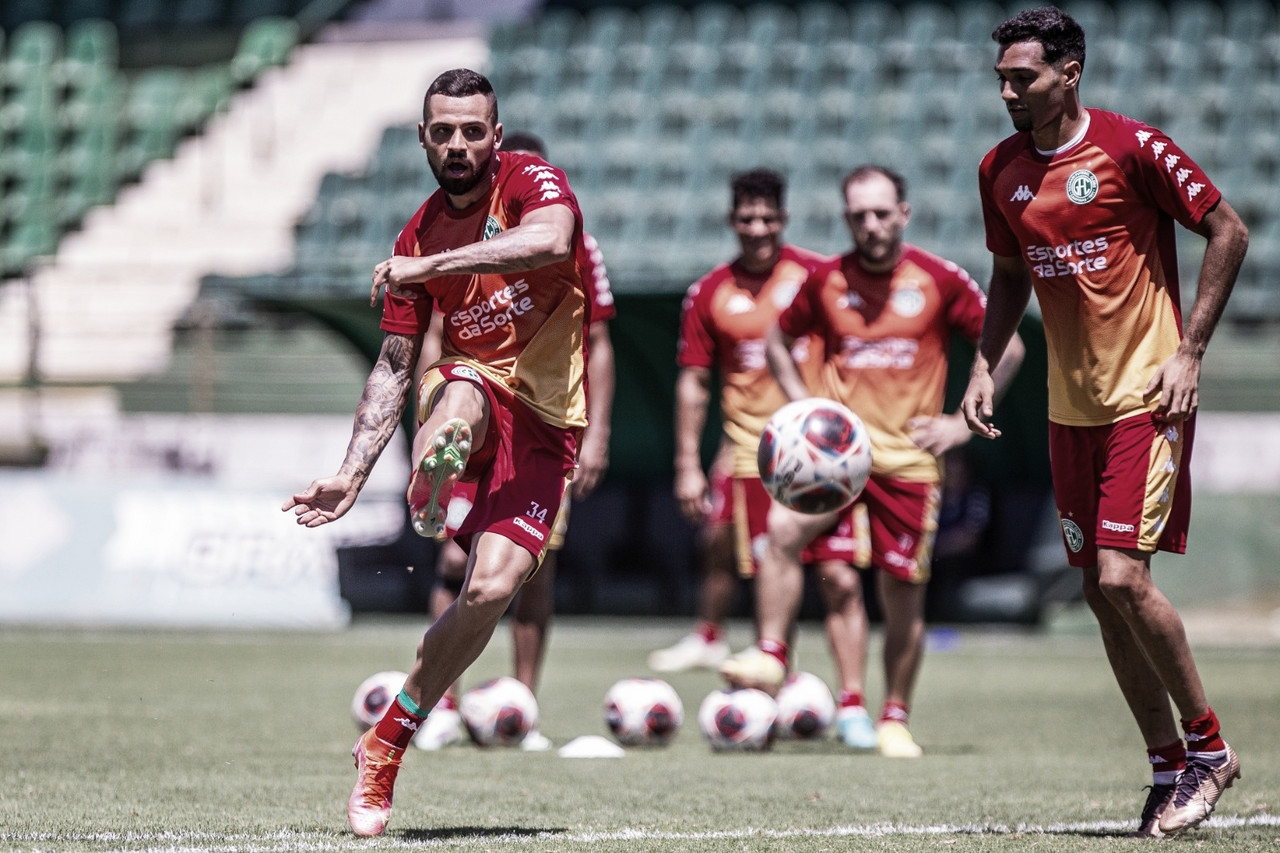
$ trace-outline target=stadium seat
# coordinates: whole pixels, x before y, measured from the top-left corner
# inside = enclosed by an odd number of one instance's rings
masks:
[[[291,19],[279,17],[266,17],[254,20],[245,27],[230,67],[233,80],[240,86],[251,82],[266,68],[285,64],[293,49],[298,43],[300,35],[297,23]]]
[[[12,89],[24,89],[37,84],[41,80],[52,76],[54,64],[61,56],[63,41],[61,29],[55,24],[47,20],[33,20],[19,26],[10,36],[3,62],[3,78],[0,83]]]

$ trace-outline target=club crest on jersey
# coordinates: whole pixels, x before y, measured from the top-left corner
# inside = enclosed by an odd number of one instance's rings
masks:
[[[482,240],[487,240],[492,238],[502,232],[502,228],[496,218],[491,215],[487,217],[482,237]]]
[[[924,309],[926,300],[924,294],[918,289],[913,286],[895,291],[891,297],[890,303],[895,313],[905,318],[912,318],[918,316]]]
[[[1081,169],[1072,173],[1068,178],[1066,184],[1066,192],[1069,200],[1076,204],[1081,205],[1091,202],[1097,195],[1099,188],[1099,182],[1095,174],[1087,169]]]

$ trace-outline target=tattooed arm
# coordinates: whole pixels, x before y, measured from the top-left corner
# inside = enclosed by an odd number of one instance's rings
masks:
[[[355,415],[352,437],[337,475],[315,480],[307,489],[291,497],[282,507],[283,511],[293,510],[300,525],[316,527],[342,517],[354,503],[378,458],[394,433],[402,415],[413,384],[415,366],[422,344],[422,336],[409,336],[389,333],[385,337],[379,357],[368,379]]]

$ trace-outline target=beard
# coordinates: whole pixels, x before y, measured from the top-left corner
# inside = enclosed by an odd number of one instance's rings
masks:
[[[437,165],[428,158],[431,170],[440,187],[449,195],[458,196],[465,195],[478,186],[485,177],[488,169],[477,169],[470,173],[459,176],[451,175],[445,170],[450,161]],[[451,162],[460,162],[456,160]]]

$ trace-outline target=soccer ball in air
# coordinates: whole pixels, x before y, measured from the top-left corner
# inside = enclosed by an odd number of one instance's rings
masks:
[[[539,714],[536,699],[530,690],[515,678],[504,676],[483,683],[464,693],[459,704],[459,711],[464,725],[471,739],[479,746],[512,746],[520,744],[531,730],[537,727]]]
[[[775,700],[761,690],[749,688],[717,690],[708,695],[701,704],[698,717],[700,729],[714,750],[763,751],[771,745],[773,726],[779,712]]]
[[[762,483],[773,498],[789,508],[803,513],[816,514],[838,510],[852,503],[865,487],[871,468],[871,446],[865,427],[857,415],[838,402],[823,398],[808,398],[788,403],[776,411],[765,426],[759,442],[757,460]]]
[[[353,697],[351,707],[353,718],[362,731],[374,726],[382,717],[403,687],[408,674],[398,671],[382,671],[368,677],[358,686]]]
[[[648,746],[665,745],[674,737],[683,720],[683,707],[679,695],[666,681],[654,678],[625,678],[615,683],[604,697],[604,717],[606,724],[617,741],[624,746]]]
[[[813,739],[821,737],[833,722],[836,712],[836,706],[831,691],[823,680],[814,674],[806,672],[794,672],[788,676],[776,698],[778,713],[774,728],[775,736],[785,739]]]

